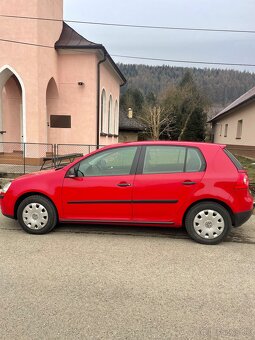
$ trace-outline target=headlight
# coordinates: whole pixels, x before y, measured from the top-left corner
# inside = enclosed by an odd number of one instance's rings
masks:
[[[0,188],[0,190],[2,193],[6,193],[10,186],[11,186],[11,182],[9,182],[5,184],[1,190]]]

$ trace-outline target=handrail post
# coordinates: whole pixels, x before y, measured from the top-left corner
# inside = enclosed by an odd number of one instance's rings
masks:
[[[55,144],[53,144],[53,167],[56,168],[56,164],[57,154],[57,145]]]
[[[26,145],[27,144],[23,143],[23,168],[24,166],[23,171],[25,175],[26,172]]]

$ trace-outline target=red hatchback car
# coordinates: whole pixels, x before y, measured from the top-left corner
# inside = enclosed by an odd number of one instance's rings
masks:
[[[187,142],[155,142],[136,142],[112,145],[96,151],[62,168],[34,173],[20,177],[5,186],[0,194],[1,208],[4,215],[18,220],[21,226],[26,232],[34,234],[43,234],[52,230],[58,222],[63,223],[75,222],[80,223],[115,224],[175,227],[185,226],[188,233],[195,241],[206,244],[216,244],[223,240],[228,234],[232,226],[237,227],[247,221],[252,214],[253,204],[253,199],[249,191],[248,176],[238,161],[223,145]]]

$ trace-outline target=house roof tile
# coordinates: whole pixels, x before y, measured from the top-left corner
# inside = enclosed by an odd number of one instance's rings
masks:
[[[122,111],[120,112],[120,116],[119,127],[120,131],[144,131],[145,129],[145,125],[141,123],[135,118],[128,118],[127,113]]]

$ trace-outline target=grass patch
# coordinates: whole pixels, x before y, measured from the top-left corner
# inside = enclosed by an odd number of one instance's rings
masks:
[[[234,156],[240,161],[240,162],[243,166],[245,170],[247,170],[250,181],[250,183],[255,183],[255,159],[252,159],[237,155]]]

